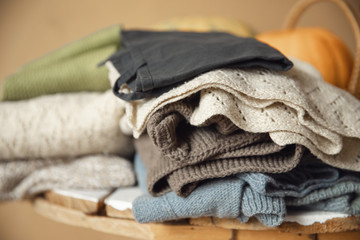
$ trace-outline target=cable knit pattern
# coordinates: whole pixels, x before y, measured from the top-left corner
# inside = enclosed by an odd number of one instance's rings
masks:
[[[131,138],[124,135],[120,129],[119,124],[120,119],[124,114],[124,107],[123,102],[114,97],[110,89],[104,93],[76,93],[48,95],[24,101],[10,102],[4,102],[0,104],[0,160],[39,158],[80,156],[79,155],[104,153],[117,154],[123,156],[128,156],[132,154],[133,150],[132,142]]]
[[[26,198],[50,189],[59,188],[64,189],[68,188],[75,189],[108,189],[127,186],[135,184],[135,176],[131,162],[118,156],[93,155],[76,158],[35,159],[4,161],[0,161],[0,200],[10,200]]]
[[[238,129],[231,133],[227,127],[222,131],[222,125],[203,127],[194,127],[188,124],[187,120],[191,116],[193,109],[191,100],[185,100],[169,105],[165,108],[160,109],[150,117],[147,126],[148,136],[141,136],[136,142],[137,149],[145,163],[148,173],[147,185],[150,193],[154,195],[160,195],[172,189],[175,193],[181,196],[187,196],[196,186],[199,181],[227,176],[240,172],[248,171],[257,172],[282,172],[289,171],[297,165],[301,158],[304,149],[301,145],[280,146],[276,144],[264,133],[250,133]],[[224,135],[219,132],[229,132],[229,134]]]
[[[295,143],[303,145],[310,149],[312,153],[325,162],[334,166],[347,169],[360,170],[360,101],[348,93],[325,82],[317,70],[307,63],[294,59],[294,68],[285,73],[262,69],[221,69],[205,73],[165,93],[158,98],[135,102],[126,104],[126,114],[135,139],[143,132],[150,117],[153,113],[169,104],[183,99],[195,93],[201,92],[200,102],[194,111],[190,119],[190,124],[196,126],[207,125],[212,118],[219,115],[225,116],[238,127],[249,132],[268,132],[272,140],[279,145],[293,144]]]

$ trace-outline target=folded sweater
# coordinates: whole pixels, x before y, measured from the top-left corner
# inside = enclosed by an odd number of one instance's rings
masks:
[[[190,195],[185,198],[177,196],[173,191],[159,197],[153,197],[147,194],[142,195],[134,200],[132,210],[135,218],[139,223],[157,222],[187,218],[192,218],[210,216],[214,216],[222,218],[237,218],[243,222],[247,222],[251,216],[255,216],[262,223],[269,226],[275,226],[280,225],[286,212],[285,203],[282,198],[274,197],[268,197],[253,190],[249,186],[244,180],[236,177],[230,177],[206,181],[193,191]],[[141,162],[139,155],[135,155],[135,160],[136,172],[139,183],[143,183],[146,176],[146,171],[144,166]]]
[[[179,101],[200,91],[200,103],[195,109],[190,119],[190,124],[194,126],[201,126],[213,122],[219,115],[228,118],[238,127],[249,132],[268,132],[272,140],[279,145],[292,144],[296,143],[306,146],[315,155],[323,161],[333,166],[360,171],[360,101],[348,93],[325,82],[314,68],[308,64],[294,59],[294,67],[287,72],[282,73],[263,69],[220,69],[205,73],[155,98],[139,101],[126,103],[126,117],[136,139],[144,131],[150,116],[160,109],[171,103]]]
[[[275,49],[253,38],[238,37],[227,33],[217,32],[204,33],[194,32],[184,32],[176,31],[162,32],[156,31],[122,30],[122,40],[123,48],[108,59],[110,60],[121,75],[114,86],[114,94],[125,100],[135,100],[148,97],[153,95],[157,96],[167,91],[171,88],[187,80],[207,71],[222,67],[264,67],[277,70],[287,70],[291,68],[292,64],[288,59]],[[124,83],[133,90],[129,93],[119,92]]]
[[[281,146],[275,144],[266,133],[251,133],[240,130],[235,125],[235,129],[226,124],[204,127],[193,127],[187,123],[193,110],[192,103],[184,100],[170,105],[159,110],[150,117],[147,127],[147,131],[150,139],[145,135],[140,137],[135,143],[138,151],[146,166],[148,174],[147,181],[149,192],[154,195],[160,195],[172,189],[177,195],[186,196],[196,187],[197,183],[206,179],[223,177],[240,172],[286,172],[295,167],[301,159],[304,149],[301,145]]]
[[[105,67],[99,67],[98,64],[108,57],[118,49],[120,45],[120,26],[113,26],[97,32],[89,36],[69,44],[39,59],[35,60],[20,68],[17,72],[1,81],[0,90],[0,100],[6,101],[26,99],[48,94],[68,92],[91,91],[104,91],[110,88],[107,78],[107,72]]]
[[[133,202],[133,212],[136,220],[141,223],[165,221],[186,218],[194,218],[208,216],[235,218],[243,222],[247,222],[249,218],[253,216],[267,226],[276,226],[282,224],[287,209],[314,210],[342,212],[356,215],[360,215],[360,194],[359,190],[360,184],[360,173],[345,171],[325,165],[319,161],[314,161],[311,156],[290,172],[278,174],[246,173],[242,173],[226,178],[205,181],[196,188],[190,195],[185,198],[177,196],[173,191],[159,197],[153,197],[147,194],[139,197]],[[146,171],[138,154],[135,158],[135,170],[140,184],[145,184]]]
[[[320,162],[311,155],[307,154],[302,162],[292,171],[280,174],[267,174],[263,176],[246,173],[242,173],[237,175],[249,183],[258,192],[268,196],[285,197],[287,209],[314,210],[342,212],[356,215],[360,214],[360,173],[338,169],[324,164]],[[266,185],[258,184],[266,178]]]
[[[65,189],[109,189],[121,187],[130,186],[135,183],[135,176],[131,162],[118,156],[96,155],[90,156],[86,156],[74,158],[58,158],[32,159],[5,161],[0,161],[0,201],[27,198],[39,193],[56,188]]]
[[[118,99],[109,90],[104,93],[74,93],[47,95],[27,100],[12,102],[0,102],[0,160],[22,159],[35,158],[64,157],[103,153],[116,154],[123,156],[130,156],[133,151],[132,139],[124,135],[120,129],[119,124],[120,119],[124,114],[124,104]]]

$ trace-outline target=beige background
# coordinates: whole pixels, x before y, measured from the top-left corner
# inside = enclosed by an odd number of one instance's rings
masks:
[[[144,28],[173,17],[186,16],[220,16],[240,19],[249,24],[258,32],[280,28],[287,13],[296,0],[183,0],[179,1],[171,0],[0,0],[0,80],[12,73],[23,64],[63,45],[107,26],[120,23],[127,28]],[[0,240],[57,239],[119,239],[118,237],[79,228],[71,227],[44,219],[33,212],[29,203],[21,202],[0,204]],[[300,25],[323,26],[336,33],[354,50],[354,44],[351,29],[345,17],[340,10],[332,4],[326,3],[321,3],[310,9],[300,21]],[[353,4],[353,8],[360,12],[360,0],[348,0]]]
[[[209,16],[223,16],[240,19],[254,27],[259,32],[280,28],[287,13],[296,0],[180,0],[82,0],[0,0],[0,79],[14,72],[19,66],[52,50],[102,28],[115,24],[121,23],[128,28],[143,28],[175,16],[192,16],[196,15]],[[354,43],[352,39],[351,30],[342,12],[335,6],[329,3],[321,3],[308,10],[301,20],[301,25],[317,25],[326,27],[341,36],[353,48]],[[347,0],[352,2],[355,8],[360,10],[360,0]]]

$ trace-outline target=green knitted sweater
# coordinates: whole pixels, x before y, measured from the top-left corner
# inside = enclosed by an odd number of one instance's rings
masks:
[[[104,60],[118,49],[120,45],[120,26],[116,25],[102,30],[84,38],[67,45],[41,58],[31,62],[22,67],[14,74],[2,80],[0,87],[0,101],[6,101],[27,99],[47,94],[51,94],[67,92],[92,91],[104,91],[110,88],[110,84],[107,75],[107,70],[104,66],[99,67],[98,64]]]

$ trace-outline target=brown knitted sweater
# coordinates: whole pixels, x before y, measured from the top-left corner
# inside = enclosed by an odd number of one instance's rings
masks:
[[[148,135],[141,136],[135,143],[138,151],[146,167],[147,173],[147,184],[150,194],[157,196],[172,190],[180,196],[186,196],[194,189],[199,181],[227,176],[240,172],[269,172],[276,173],[289,171],[297,165],[303,153],[303,147],[296,145],[280,146],[274,143],[266,133],[252,133],[233,127],[227,119],[219,118],[209,122],[203,127],[195,127],[188,124],[193,108],[190,102],[184,100],[160,109],[152,115],[147,124]]]

